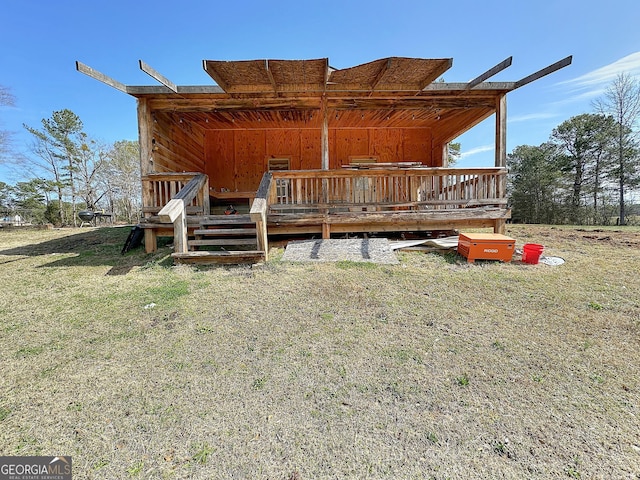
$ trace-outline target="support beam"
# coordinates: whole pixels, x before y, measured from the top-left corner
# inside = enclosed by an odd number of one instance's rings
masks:
[[[506,59],[485,72],[474,79],[467,83],[465,89],[468,90],[472,89],[486,80],[509,67],[512,63],[512,55]]]
[[[495,136],[495,166],[501,168],[506,167],[506,116],[507,112],[506,95],[501,95],[496,101],[496,113]]]
[[[140,171],[142,176],[155,172],[153,161],[153,118],[150,111],[148,100],[144,98],[138,98],[137,103],[138,129],[140,153]],[[151,203],[143,203],[143,205],[151,205]],[[147,198],[143,198],[143,201],[147,201]],[[145,196],[145,192],[143,192],[143,197]]]
[[[165,86],[175,93],[177,93],[178,89],[177,85],[172,82],[154,69],[143,61],[139,59],[139,65],[140,69]]]
[[[76,60],[76,70],[89,76],[124,93],[129,93],[126,85],[82,63]]]
[[[275,94],[277,95],[277,85],[270,69],[269,68],[269,61],[265,59],[265,69],[267,73],[268,77],[273,89]]]
[[[328,121],[327,102],[326,97],[323,96],[321,104],[322,125],[321,136],[321,169],[325,170],[329,170],[329,140],[328,138],[329,134]]]
[[[545,76],[569,65],[572,63],[572,56],[569,56],[557,62],[515,82],[514,89],[516,89],[541,78]]]

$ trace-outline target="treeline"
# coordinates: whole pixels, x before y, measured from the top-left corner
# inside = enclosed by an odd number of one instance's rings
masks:
[[[508,155],[507,164],[509,170],[508,195],[512,211],[512,221],[523,223],[568,224],[590,224],[599,225],[637,223],[640,213],[638,204],[632,199],[640,183],[640,143],[638,137],[638,121],[640,117],[640,84],[629,76],[621,75],[610,86],[603,97],[594,103],[595,112],[575,116],[556,127],[551,133],[548,141],[538,146],[519,145]]]
[[[0,218],[19,219],[24,222],[40,224],[49,223],[59,226],[75,226],[79,224],[78,212],[85,209],[109,213],[115,221],[134,223],[141,217],[141,190],[138,142],[123,140],[107,146],[89,137],[83,130],[83,123],[75,113],[67,109],[54,112],[50,118],[42,120],[40,128],[23,125],[32,136],[33,141],[30,147],[30,155],[16,155],[10,160],[29,180],[10,185],[0,182]]]

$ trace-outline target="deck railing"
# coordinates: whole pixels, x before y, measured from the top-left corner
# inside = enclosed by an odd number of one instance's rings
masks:
[[[338,209],[359,207],[375,209],[452,209],[482,206],[502,206],[507,204],[503,181],[506,177],[506,168],[477,168],[467,169],[445,168],[412,168],[410,169],[362,169],[295,171],[277,171],[271,172],[273,178],[266,200],[270,211],[298,209]]]
[[[158,201],[166,201],[158,213],[158,218],[161,223],[172,223],[174,232],[174,252],[184,253],[188,251],[187,238],[187,217],[189,213],[189,208],[196,208],[200,214],[209,212],[208,181],[207,174],[191,174],[191,179],[185,182],[186,178],[176,179],[180,174],[169,175],[169,179],[163,177],[157,180],[156,185],[162,185],[162,189],[154,190],[159,194],[151,198]],[[166,194],[173,191],[175,192],[167,199]],[[181,185],[179,189],[174,189],[177,185]]]
[[[167,172],[165,173],[155,173],[147,175],[142,178],[143,213],[147,217],[155,215],[191,181],[195,176],[203,174],[192,172],[185,172],[179,173]],[[206,183],[186,205],[188,215],[205,215],[209,213],[208,179],[207,178]]]
[[[308,211],[326,213],[345,211],[359,211],[412,210],[416,211],[458,209],[483,206],[506,208],[507,202],[505,188],[507,171],[503,168],[473,168],[469,169],[447,168],[409,168],[405,169],[361,169],[293,171],[275,171],[265,173],[251,208],[251,217],[256,222],[259,246],[263,251],[268,252],[267,216],[274,213]]]

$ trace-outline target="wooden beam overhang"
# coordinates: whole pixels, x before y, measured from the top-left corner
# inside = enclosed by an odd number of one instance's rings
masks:
[[[122,92],[128,93],[128,87],[124,84],[80,62],[76,60],[76,67],[77,71],[85,74]]]
[[[485,72],[469,82],[466,86],[465,90],[469,90],[479,85],[486,80],[507,68],[512,64],[512,55],[506,59]]]
[[[267,98],[276,96],[295,97],[319,97],[326,94],[327,98],[350,96],[354,97],[385,96],[392,98],[414,96],[421,97],[437,91],[443,94],[466,91],[492,94],[501,91],[505,93],[521,87],[571,64],[572,60],[570,56],[515,82],[486,82],[488,78],[511,65],[512,56],[467,83],[431,83],[452,65],[452,59],[422,61],[431,63],[419,64],[426,75],[405,80],[400,73],[410,74],[406,62],[413,59],[390,58],[384,60],[373,78],[368,80],[368,85],[360,82],[367,76],[361,72],[370,64],[337,71],[329,67],[327,59],[304,61],[289,61],[275,60],[259,62],[249,61],[245,68],[262,78],[252,88],[242,91],[243,85],[233,86],[226,82],[225,76],[215,69],[212,61],[203,61],[204,70],[216,81],[217,85],[179,86],[140,60],[140,68],[163,85],[157,86],[138,86],[126,85],[78,61],[75,66],[78,71],[114,88],[135,97],[173,95],[225,95],[240,98]],[[229,68],[239,62],[216,62],[219,68]],[[299,83],[294,83],[297,74],[302,76]],[[276,76],[273,68],[279,68]]]
[[[528,76],[523,78],[515,83],[514,88],[515,89],[519,88],[525,85],[541,78],[552,73],[569,65],[572,63],[572,56],[568,56],[563,59]]]
[[[141,70],[149,75],[168,88],[174,93],[178,93],[178,89],[177,85],[161,74],[154,69],[143,61],[139,59],[139,66]]]

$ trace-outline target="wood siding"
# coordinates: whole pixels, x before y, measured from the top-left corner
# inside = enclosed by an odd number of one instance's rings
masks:
[[[181,172],[185,171],[196,172],[205,172],[205,158],[204,154],[205,136],[204,130],[198,124],[177,120],[164,113],[159,112],[154,114],[152,121],[152,143],[151,147],[154,172]]]

